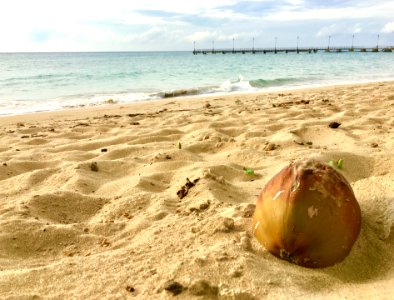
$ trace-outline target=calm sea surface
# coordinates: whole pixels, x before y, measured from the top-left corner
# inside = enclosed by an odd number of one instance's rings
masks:
[[[0,115],[18,114],[31,112],[56,110],[68,107],[98,105],[106,103],[111,98],[114,102],[125,103],[144,100],[152,100],[181,94],[188,95],[258,91],[338,84],[388,80],[394,80],[394,53],[328,53],[322,52],[311,54],[306,53],[250,54],[238,54],[194,55],[190,52],[140,52],[96,53],[0,53]]]

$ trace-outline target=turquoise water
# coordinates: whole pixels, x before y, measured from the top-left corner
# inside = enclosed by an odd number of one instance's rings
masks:
[[[394,80],[394,53],[328,53],[322,52],[310,54],[306,53],[250,54],[238,54],[194,55],[190,52],[122,52],[120,53],[0,53],[0,115],[17,114],[31,112],[56,110],[68,107],[96,105],[104,104],[108,99],[121,103],[156,99],[170,96],[220,93],[247,92],[349,83],[389,80]]]

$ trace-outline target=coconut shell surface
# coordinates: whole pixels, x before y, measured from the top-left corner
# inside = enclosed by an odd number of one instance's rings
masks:
[[[349,253],[359,234],[361,225],[361,215],[360,208],[350,185],[343,175],[327,164],[316,160],[309,159],[295,162],[284,168],[269,181],[263,189],[257,201],[256,208],[253,218],[254,234],[257,239],[269,252],[280,258],[305,267],[317,268],[331,266],[343,260]]]

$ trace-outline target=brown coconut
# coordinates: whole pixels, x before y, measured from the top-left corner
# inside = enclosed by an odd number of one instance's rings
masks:
[[[254,234],[257,239],[269,252],[280,258],[305,267],[317,268],[330,266],[342,261],[349,253],[359,234],[361,225],[361,215],[360,208],[350,185],[343,175],[327,164],[313,159],[296,161],[286,167],[273,177],[266,185],[258,198],[253,218]]]

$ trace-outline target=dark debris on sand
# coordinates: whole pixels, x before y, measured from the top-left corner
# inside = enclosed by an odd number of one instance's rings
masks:
[[[337,122],[333,121],[335,122],[330,122],[328,126],[331,128],[335,129],[339,127],[341,124],[342,123]]]
[[[174,296],[179,294],[183,292],[184,287],[178,282],[170,280],[171,281],[167,281],[164,285],[164,289],[169,292],[173,294]]]
[[[97,162],[92,162],[90,166],[91,171],[98,172],[98,166]]]
[[[186,184],[182,186],[180,190],[177,191],[177,196],[181,199],[182,199],[187,195],[189,190],[196,185],[200,178],[198,178],[192,181],[189,180],[189,178],[186,178]]]

